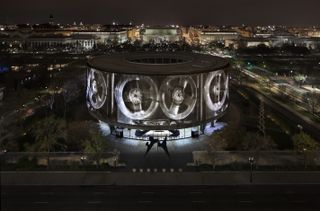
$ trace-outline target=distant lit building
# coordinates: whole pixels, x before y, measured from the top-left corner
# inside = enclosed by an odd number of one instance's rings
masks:
[[[100,25],[92,26],[61,26],[48,23],[46,24],[37,24],[33,25],[25,24],[19,25],[14,29],[9,29],[7,28],[0,31],[0,42],[2,45],[6,45],[13,49],[16,46],[27,49],[48,48],[47,50],[61,49],[66,48],[70,50],[92,50],[96,44],[120,44],[128,41],[128,32],[129,28],[116,27],[112,28],[104,27],[100,27]]]
[[[242,37],[252,37],[253,35],[252,28],[250,27],[234,27],[234,30]]]
[[[36,34],[38,35],[33,35],[29,37],[25,40],[26,45],[32,48],[49,47],[57,47],[65,45],[71,44],[71,40],[70,36],[57,35],[51,34],[53,35],[44,35]]]
[[[52,34],[50,35],[35,35],[28,37],[25,41],[26,45],[30,47],[35,49],[40,48],[49,48],[46,50],[55,49],[53,48],[69,47],[80,48],[83,50],[91,50],[94,46],[96,42],[95,37],[90,35],[79,35],[65,36],[61,34]]]
[[[92,50],[96,43],[96,39],[93,35],[77,34],[73,34],[75,35],[71,36],[71,42],[72,46],[83,49],[84,50]]]
[[[315,37],[320,38],[320,29],[316,30],[311,30],[307,32],[307,36],[311,37]]]
[[[268,38],[272,36],[272,33],[257,33],[252,36],[255,38]]]
[[[182,33],[180,28],[172,27],[150,27],[148,28],[144,28],[140,30],[140,34],[142,42],[144,43],[148,43],[152,42],[156,43],[165,42],[177,42],[182,40]]]
[[[199,32],[199,40],[200,44],[204,44],[202,45],[208,44],[212,42],[221,42],[225,44],[225,46],[229,46],[230,44],[234,44],[234,43],[237,39],[238,41],[239,35],[237,32],[233,31],[208,31],[204,30]]]
[[[239,47],[243,48],[247,48],[256,47],[260,45],[264,45],[268,47],[272,46],[271,45],[269,39],[265,38],[243,38],[241,39],[240,39],[238,43],[239,43]]]
[[[271,43],[271,46],[274,47],[281,47],[286,44],[294,44],[297,38],[293,35],[289,33],[285,33],[283,34],[276,34],[272,36],[269,38]]]
[[[127,30],[115,30],[111,31],[77,31],[73,33],[76,35],[89,35],[94,37],[95,38],[95,42],[98,44],[117,43],[115,44],[123,43],[127,41],[128,41],[128,34]]]
[[[316,49],[320,49],[320,37],[304,37],[302,38],[297,38],[295,41],[295,46],[299,46],[308,48],[309,49],[315,50]]]
[[[221,29],[217,27],[202,28],[190,27],[186,33],[186,41],[190,44],[201,45],[205,45],[209,44],[213,42],[221,43],[225,46],[228,47],[232,45],[234,46],[237,45],[237,41],[239,38],[239,33],[231,28],[223,28]]]
[[[128,39],[132,41],[139,40],[140,40],[140,30],[137,26],[136,28],[129,29],[128,32]]]

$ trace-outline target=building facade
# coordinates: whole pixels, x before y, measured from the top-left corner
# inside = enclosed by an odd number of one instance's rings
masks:
[[[211,125],[216,120],[224,115],[229,104],[229,80],[228,71],[229,63],[221,58],[207,55],[188,53],[124,53],[98,57],[88,61],[87,84],[87,105],[91,115],[96,118],[104,128],[110,128],[117,136],[145,140],[150,136],[156,136],[160,138],[177,139],[197,136],[203,132],[207,124]]]

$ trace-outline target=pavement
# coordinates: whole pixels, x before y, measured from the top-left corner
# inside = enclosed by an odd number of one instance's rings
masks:
[[[180,168],[185,167],[188,162],[193,162],[192,151],[201,150],[205,150],[207,146],[207,141],[208,137],[202,136],[196,139],[192,138],[188,138],[179,140],[172,141],[168,141],[167,145],[170,156],[168,156],[163,149],[155,144],[145,156],[146,149],[147,151],[146,141],[126,139],[126,138],[119,139],[114,136],[108,136],[108,143],[111,149],[116,149],[120,151],[120,162],[124,162],[127,168]]]
[[[320,210],[320,172],[254,172],[250,183],[250,172],[148,172],[140,172],[130,173],[92,172],[1,172],[1,210],[9,211],[14,210],[34,211],[39,210],[109,210],[187,210],[260,210],[264,211],[269,210],[275,211],[279,210],[302,211],[308,210],[315,211]]]
[[[217,172],[213,171],[207,172],[181,172],[177,169],[173,169],[173,173],[171,169],[166,169],[164,173],[162,169],[157,169],[157,173],[151,168],[149,173],[145,168],[142,173],[139,168],[134,172],[118,172],[92,171],[88,172],[80,171],[50,171],[16,172],[1,172],[1,185],[67,185],[71,186],[84,185],[120,185],[124,186],[137,185],[178,185],[182,186],[205,185],[248,185],[252,184],[257,185],[294,184],[320,184],[320,171],[272,171],[268,172],[264,171],[252,171],[252,180],[250,180],[251,175],[251,171],[221,171]]]
[[[304,210],[316,211],[320,210],[320,185],[250,185],[236,186],[234,185],[224,186],[124,186],[30,186],[1,186],[1,210],[9,211],[14,210],[30,210],[34,211],[41,210],[75,210],[79,211],[86,210],[105,210],[109,211],[118,210],[189,210],[222,210],[227,211],[232,210],[267,211],[265,210],[280,211],[286,210],[295,211],[306,211]]]

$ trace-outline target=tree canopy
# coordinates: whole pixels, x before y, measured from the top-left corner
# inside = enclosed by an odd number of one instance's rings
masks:
[[[306,151],[315,151],[320,149],[320,145],[311,137],[307,134],[303,132],[300,133],[295,135],[294,135],[292,139],[293,141],[294,148],[297,152],[302,153],[303,153]]]
[[[33,124],[31,128],[31,132],[34,136],[35,140],[34,144],[28,146],[28,147],[30,151],[49,152],[55,151],[57,149],[62,150],[60,149],[65,149],[66,147],[62,140],[66,137],[66,123],[64,119],[58,118],[53,115],[52,115],[40,120]]]

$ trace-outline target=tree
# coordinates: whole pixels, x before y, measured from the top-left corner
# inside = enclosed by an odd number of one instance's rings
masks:
[[[213,133],[213,135],[212,135],[210,140],[209,138],[208,145],[209,146],[208,148],[209,152],[219,151],[224,150],[228,147],[228,144],[226,138],[224,137],[222,132],[215,132],[217,133]]]
[[[221,130],[220,136],[225,138],[226,149],[231,150],[238,150],[244,138],[245,134],[245,129],[242,127],[240,127],[235,124],[232,123],[225,127],[222,131]]]
[[[244,77],[244,76],[242,72],[242,71],[245,66],[245,65],[244,61],[237,59],[238,60],[233,60],[232,63],[232,67],[233,67],[230,72],[230,74],[231,74],[233,78],[237,79],[237,80],[239,84],[239,85],[243,85],[242,84]]]
[[[211,41],[208,45],[209,48],[211,48],[224,49],[225,47],[225,46],[224,42],[218,41]]]
[[[27,147],[30,151],[45,152],[47,152],[47,163],[49,168],[50,156],[50,152],[52,152],[56,150],[56,149],[61,150],[66,148],[65,144],[60,140],[66,138],[66,124],[65,120],[58,118],[57,118],[53,115],[50,116],[43,119],[42,119],[34,124],[31,128],[31,132],[33,135],[35,139],[35,143]]]
[[[250,151],[252,152],[256,162],[258,162],[260,157],[260,152],[266,150],[270,150],[274,149],[276,145],[270,136],[264,136],[258,133],[248,132],[247,132],[245,137],[244,138],[242,143],[241,144],[241,149],[246,151]]]
[[[226,138],[224,137],[222,132],[220,130],[219,132],[213,133],[213,134],[208,141],[208,146],[207,150],[210,158],[211,159],[211,163],[214,169],[215,169],[216,159],[216,151],[221,151],[226,149],[228,145],[227,142]]]
[[[307,150],[312,151],[318,150],[319,148],[319,143],[318,143],[312,138],[307,134],[303,132],[299,132],[301,133],[295,135],[292,137],[294,149],[299,153],[302,153]]]
[[[83,149],[84,153],[88,153],[91,157],[92,155],[92,159],[95,160],[96,164],[99,169],[100,165],[100,162],[103,156],[107,149],[107,144],[106,140],[102,135],[101,133],[97,132],[93,132],[92,131],[91,136],[89,139],[85,139],[83,143]]]
[[[285,45],[284,43],[280,49],[282,51],[287,52],[285,53],[300,54],[309,54],[310,52],[310,51],[307,47],[299,46],[295,46],[291,43],[285,43]]]
[[[301,133],[295,135],[292,137],[294,149],[297,152],[304,155],[304,164],[306,168],[308,164],[313,164],[316,156],[316,150],[317,152],[320,148],[320,145],[312,138],[307,134],[303,132],[299,132]]]
[[[88,139],[90,139],[91,136],[90,131],[90,126],[89,122],[85,121],[74,121],[69,123],[68,122],[68,127],[66,143],[68,151],[81,151],[82,149],[82,141]]]
[[[305,97],[310,109],[312,113],[313,114],[317,113],[319,110],[320,98],[320,94],[313,91],[311,92],[309,92],[305,94]]]
[[[271,150],[275,148],[275,144],[274,142],[270,136],[265,136],[265,137],[256,133],[248,132],[247,133],[241,145],[242,150],[251,151],[257,151],[255,152],[266,150]]]
[[[299,84],[299,88],[300,87],[304,84],[307,79],[307,75],[299,74],[298,74],[294,76],[294,80]]]

